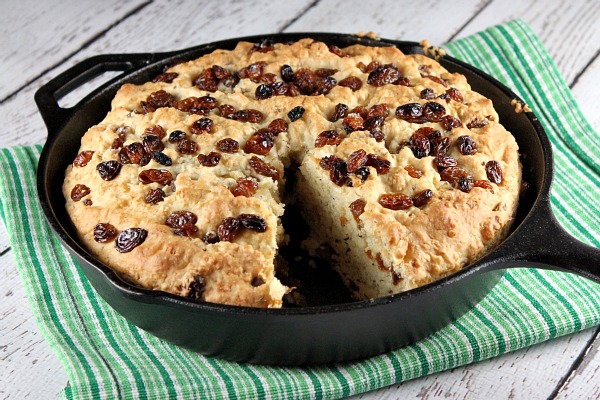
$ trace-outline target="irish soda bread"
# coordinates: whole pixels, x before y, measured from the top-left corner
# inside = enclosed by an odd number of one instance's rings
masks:
[[[405,55],[396,48],[356,45],[342,49],[306,38],[294,43],[241,43],[233,50],[219,50],[195,60],[174,65],[144,85],[125,84],[117,93],[107,117],[83,136],[79,155],[67,169],[63,189],[66,207],[80,238],[92,253],[127,280],[141,286],[211,302],[257,307],[281,307],[283,296],[290,291],[275,275],[275,259],[288,238],[281,223],[285,202],[293,201],[302,211],[311,229],[307,252],[329,248],[333,265],[350,291],[359,299],[375,298],[411,289],[438,279],[472,262],[504,238],[515,214],[521,179],[518,148],[513,136],[502,127],[490,100],[472,91],[463,75],[449,73],[434,60],[420,55]]]

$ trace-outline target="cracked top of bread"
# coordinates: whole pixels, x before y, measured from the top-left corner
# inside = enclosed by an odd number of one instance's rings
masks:
[[[332,264],[357,299],[377,298],[423,285],[458,270],[487,252],[505,237],[516,212],[521,178],[518,147],[512,135],[501,126],[491,101],[472,90],[463,75],[448,72],[436,61],[421,55],[405,55],[395,47],[352,46],[342,49],[306,38],[293,43],[239,43],[234,50],[218,50],[191,61],[172,66],[150,82],[140,85],[124,84],[117,93],[106,118],[82,136],[79,154],[67,169],[63,187],[67,211],[83,243],[93,255],[135,285],[211,302],[252,307],[281,307],[283,296],[290,291],[275,275],[275,258],[287,239],[281,220],[287,199],[294,199],[310,226],[313,249],[324,243],[331,249]],[[296,184],[286,186],[286,174],[297,174]]]

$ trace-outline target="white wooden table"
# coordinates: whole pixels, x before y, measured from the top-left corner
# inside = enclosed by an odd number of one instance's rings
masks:
[[[94,1],[90,0],[1,0],[0,17],[0,147],[43,143],[47,133],[33,101],[34,92],[50,79],[81,60],[100,53],[145,52],[173,50],[215,40],[245,35],[286,31],[333,31],[353,33],[372,31],[385,38],[419,41],[424,38],[438,45],[477,32],[489,26],[520,18],[530,25],[546,46],[592,125],[600,132],[600,2],[595,0],[545,1],[514,1],[510,0],[448,1],[425,0],[413,1],[315,0],[273,1],[263,0],[176,1],[120,0]],[[358,396],[365,399],[389,399],[406,398],[495,399],[600,398],[600,329],[595,328],[489,360]],[[17,273],[14,257],[7,240],[4,228],[0,223],[0,399],[54,398],[67,383],[67,377],[58,360],[39,333]],[[93,86],[89,85],[61,100],[62,105],[72,105]]]

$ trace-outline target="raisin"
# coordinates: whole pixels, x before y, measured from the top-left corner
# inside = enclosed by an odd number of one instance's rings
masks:
[[[430,141],[428,137],[424,133],[418,130],[412,134],[410,140],[410,147],[415,157],[420,159],[421,158],[429,156],[431,148]]]
[[[140,172],[138,176],[138,180],[144,184],[149,184],[155,182],[165,186],[170,185],[173,179],[172,175],[169,171],[161,169],[148,169]]]
[[[430,122],[437,122],[441,121],[443,117],[446,113],[445,107],[439,103],[435,102],[426,102],[423,106],[423,116]]]
[[[72,200],[76,202],[80,201],[81,199],[91,193],[91,192],[90,188],[85,185],[81,184],[77,184],[72,188],[70,196]]]
[[[199,275],[195,275],[192,280],[189,284],[189,290],[187,296],[189,298],[197,300],[201,300],[204,292],[206,288],[205,286],[205,282],[203,277]]]
[[[322,147],[326,145],[337,145],[341,142],[341,138],[339,134],[334,130],[328,130],[320,133],[317,137],[315,141],[315,147]]]
[[[385,117],[383,116],[376,116],[369,118],[364,121],[364,129],[368,130],[372,130],[379,127],[383,126],[383,125],[385,121]]]
[[[413,201],[410,197],[405,195],[401,193],[388,193],[386,194],[382,194],[378,200],[379,204],[385,208],[393,210],[404,210],[409,208],[413,205]]]
[[[94,151],[83,151],[77,155],[73,162],[73,166],[78,167],[82,167],[86,166],[91,159],[94,153]]]
[[[236,110],[233,106],[226,104],[219,106],[219,109],[218,113],[221,117],[229,119],[235,119],[236,117]]]
[[[376,129],[372,129],[369,131],[370,135],[369,136],[373,138],[378,142],[382,142],[385,137],[385,136],[382,130],[378,128],[374,128]]]
[[[269,85],[265,84],[260,84],[256,89],[255,94],[255,98],[259,100],[267,99],[273,96],[273,91],[271,87]]]
[[[258,232],[265,232],[267,227],[266,222],[263,218],[253,214],[241,214],[237,217],[242,227]]]
[[[472,137],[468,135],[462,135],[456,139],[456,144],[461,154],[466,155],[474,155],[477,151],[477,146]]]
[[[247,153],[252,153],[262,155],[266,155],[271,149],[274,145],[273,136],[271,132],[267,130],[259,130],[248,139],[244,147],[244,151]]]
[[[176,148],[177,146],[177,151],[181,154],[194,154],[198,150],[198,146],[195,142],[188,139],[182,139],[177,142]]]
[[[421,178],[423,176],[423,172],[421,170],[417,169],[410,165],[404,167],[410,177],[417,179]]]
[[[246,112],[246,120],[242,122],[258,123],[262,121],[264,117],[262,113],[260,111],[252,109],[243,110]]]
[[[216,78],[220,81],[230,76],[231,76],[231,72],[228,70],[218,65],[213,65],[212,68],[214,74]]]
[[[199,230],[196,225],[195,225],[198,219],[196,214],[192,212],[188,211],[176,211],[168,216],[165,224],[170,227],[174,229],[174,233],[179,236],[189,237]]]
[[[91,200],[89,199],[84,199],[82,203],[86,206],[91,206],[93,204]]]
[[[394,84],[398,82],[401,78],[399,70],[392,64],[387,64],[377,68],[370,73],[367,79],[367,83],[371,85],[379,87],[388,84]]]
[[[266,63],[262,62],[258,62],[247,66],[243,68],[239,71],[239,77],[244,79],[247,78],[257,83],[259,82],[260,78],[263,74],[263,70],[266,64]]]
[[[218,226],[217,231],[218,236],[221,241],[227,241],[231,242],[234,239],[240,228],[240,222],[237,218],[231,217],[223,219],[222,223]]]
[[[166,132],[164,128],[160,125],[152,125],[144,130],[144,132],[141,137],[144,137],[148,135],[153,135],[157,137],[162,140],[166,135]]]
[[[96,168],[101,178],[106,181],[109,181],[115,178],[119,173],[121,169],[121,164],[117,161],[112,160],[110,161],[102,162],[97,165]]]
[[[236,86],[239,82],[239,77],[236,71],[232,73],[228,76],[224,78],[221,82],[225,87],[232,88]]]
[[[141,165],[143,166],[145,161],[146,151],[142,143],[134,142],[123,148],[126,152],[127,156],[131,163]]]
[[[288,94],[289,86],[287,83],[279,81],[280,82],[276,82],[271,85],[271,89],[274,96],[280,96]]]
[[[148,112],[152,112],[159,108],[166,107],[173,107],[176,103],[175,97],[164,90],[160,90],[150,94],[147,98],[145,102],[141,102],[147,105],[151,111],[145,111]],[[146,106],[143,107],[146,109]]]
[[[349,206],[351,212],[356,222],[359,223],[359,218],[362,213],[364,213],[364,210],[367,202],[360,198],[351,203]]]
[[[250,53],[256,52],[265,53],[274,50],[274,44],[273,40],[268,38],[263,38],[265,39],[262,39],[258,42],[254,43],[252,48],[250,49]]]
[[[330,171],[330,178],[332,182],[339,186],[343,186],[349,182],[348,175],[347,166],[346,162],[338,158],[334,160],[329,171]]]
[[[131,251],[135,248],[140,245],[144,242],[146,238],[148,233],[145,229],[139,228],[129,228],[119,233],[115,241],[115,247],[118,252],[122,253],[126,253]]]
[[[327,48],[329,48],[329,51],[336,55],[340,57],[346,57],[347,55],[342,49],[337,46],[333,45],[331,45]]]
[[[333,166],[333,163],[339,158],[334,155],[329,155],[331,156],[326,156],[321,159],[320,162],[320,167],[326,170],[331,170]]]
[[[212,120],[208,118],[200,118],[193,123],[190,129],[191,133],[194,134],[198,135],[206,133],[211,133],[213,126],[214,125]]]
[[[361,179],[361,182],[365,182],[368,178],[370,176],[370,172],[368,168],[366,167],[363,167],[359,168],[353,173]]]
[[[423,107],[418,103],[408,103],[397,108],[395,113],[397,118],[410,122],[414,122],[419,123],[425,122],[423,115]]]
[[[434,161],[435,165],[440,169],[457,166],[457,161],[454,157],[446,155],[442,153],[435,156]]]
[[[236,180],[236,184],[230,189],[231,193],[236,197],[241,196],[248,197],[252,197],[256,192],[258,188],[258,184],[256,180],[252,178],[240,178]]]
[[[420,98],[423,99],[427,100],[431,100],[435,98],[435,94],[433,89],[429,88],[425,88],[427,89],[423,89],[420,93]]]
[[[274,120],[268,125],[268,129],[276,136],[280,133],[288,130],[288,125],[286,121],[280,118]]]
[[[486,174],[489,181],[499,185],[502,181],[503,177],[502,170],[499,162],[492,160],[493,161],[488,161],[485,166]]]
[[[464,99],[462,94],[458,89],[454,88],[450,88],[446,90],[446,94],[450,97],[449,98],[457,102],[462,103]],[[448,98],[447,101],[449,101]]]
[[[359,149],[349,154],[347,161],[347,169],[349,173],[354,173],[360,168],[364,167],[367,162],[367,154],[365,150]]]
[[[431,150],[431,154],[435,156],[441,155],[445,155],[448,150],[450,142],[449,138],[440,136],[433,136],[433,134],[430,138]]]
[[[459,127],[462,125],[459,119],[456,118],[450,115],[446,115],[442,118],[441,122],[445,130],[449,131],[453,129],[454,128]]]
[[[166,195],[164,191],[160,188],[156,188],[158,189],[152,189],[147,192],[144,198],[146,203],[151,204],[156,204],[164,200],[164,198]]]
[[[346,116],[348,110],[348,106],[344,104],[340,103],[338,103],[335,107],[334,113],[333,114],[330,120],[332,122],[334,122]]]
[[[488,125],[488,120],[486,119],[478,120],[480,119],[475,119],[466,124],[468,129],[481,128]]]
[[[430,75],[426,75],[422,77],[425,78],[426,78],[441,85],[445,87],[447,87],[447,83],[442,79],[438,77]]]
[[[293,81],[294,79],[294,72],[291,66],[290,66],[286,64],[282,66],[280,70],[282,79],[285,82],[289,83]]]
[[[347,133],[355,131],[364,129],[364,120],[359,113],[349,113],[343,120],[343,125]]]
[[[208,232],[202,237],[202,241],[207,244],[214,244],[219,242],[220,240],[218,236],[215,232]]]
[[[123,139],[116,137],[111,145],[111,149],[118,149],[122,147],[124,143]]]
[[[172,161],[170,157],[169,157],[164,153],[159,151],[152,154],[152,157],[155,161],[164,166],[170,166],[172,165]]]
[[[458,167],[450,167],[441,171],[440,175],[441,181],[447,181],[454,187],[464,192],[468,192],[472,189],[473,183],[473,177],[464,170]]]
[[[110,241],[117,236],[117,229],[112,225],[108,223],[98,223],[94,228],[93,233],[95,242],[104,243]]]
[[[156,82],[172,83],[172,82],[178,75],[178,73],[164,73],[157,75],[151,82],[158,83]]]
[[[425,205],[430,201],[433,196],[433,194],[432,190],[428,189],[426,189],[414,195],[412,199],[413,201],[413,205],[417,207],[421,207]]]
[[[170,133],[168,140],[171,143],[176,143],[185,138],[186,135],[185,132],[184,132],[180,130],[175,130]]]
[[[225,153],[237,153],[239,149],[239,143],[235,140],[231,138],[226,138],[219,141],[218,141],[216,145],[219,150]]]
[[[375,61],[372,61],[366,66],[363,65],[365,64],[359,63],[358,67],[360,68],[363,73],[370,73],[377,69],[381,67],[381,65],[379,62]]]
[[[260,81],[269,85],[274,84],[277,78],[277,77],[275,74],[269,73],[265,73],[260,77]]]
[[[198,87],[199,89],[204,90],[211,92],[217,91],[218,87],[218,80],[216,77],[212,68],[208,68],[201,72],[199,76],[194,80],[194,85]]]
[[[305,109],[301,106],[297,106],[288,112],[288,117],[292,123],[293,122],[294,122],[301,118],[304,114],[305,113]]]
[[[339,86],[346,87],[350,88],[353,91],[359,90],[362,86],[362,82],[360,78],[354,76],[350,76],[341,80],[338,84]]]
[[[253,277],[250,283],[253,287],[257,287],[262,285],[265,283],[264,279],[260,276],[255,276],[257,277]]]
[[[279,179],[279,171],[258,157],[254,156],[249,160],[250,167],[257,173],[261,175],[269,177],[275,180]]]
[[[218,106],[216,99],[210,96],[203,96],[199,98],[197,97],[189,97],[179,101],[176,107],[178,109],[181,111],[191,113],[191,114],[206,115],[210,113],[210,111]]]
[[[200,164],[206,167],[213,167],[217,165],[220,161],[221,157],[221,154],[217,152],[209,152],[207,155],[201,154],[198,155],[198,160]]]
[[[158,152],[163,150],[164,149],[164,145],[163,143],[158,136],[154,135],[145,135],[142,142],[144,150],[148,153]]]
[[[484,189],[488,189],[493,195],[494,193],[494,189],[490,182],[487,180],[474,180],[473,183],[473,187],[479,187]]]
[[[367,154],[367,161],[365,165],[373,167],[377,172],[379,174],[387,174],[391,167],[391,162],[378,155],[374,154]]]

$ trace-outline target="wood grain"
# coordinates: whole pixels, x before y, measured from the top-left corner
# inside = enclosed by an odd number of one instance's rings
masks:
[[[594,334],[594,330],[587,330],[568,336],[559,338],[514,352],[473,364],[465,368],[458,368],[362,395],[355,398],[366,400],[388,400],[397,399],[400,393],[402,398],[435,399],[510,399],[545,399],[551,394],[563,375],[568,371],[579,353],[573,349],[581,349]]]
[[[0,16],[0,36],[2,52],[0,52],[0,100],[4,99],[46,70],[62,61],[119,20],[143,4],[145,0],[134,0],[125,2],[117,0],[90,2],[75,0],[54,0],[48,1],[20,0],[10,2],[10,7],[3,7]],[[43,58],[43,63],[38,61]],[[46,17],[52,14],[52,18]]]
[[[527,1],[494,0],[477,15],[460,33],[457,38],[465,37],[491,26],[503,23],[519,18],[525,21],[542,41],[568,84],[571,84],[576,76],[597,53],[600,40],[600,2],[593,0],[545,1],[525,0]]]
[[[0,256],[0,383],[0,398],[24,399],[28,397],[47,398],[57,398],[59,391],[65,386],[67,379],[66,374],[54,353],[39,331],[29,305],[25,291],[17,272],[13,252]]]
[[[321,31],[351,33],[367,32],[371,31],[384,38],[419,42],[424,39],[428,39],[431,43],[438,44],[444,43],[451,37],[481,9],[490,0],[447,2],[433,0],[413,1],[387,1],[379,0],[366,2],[362,0],[336,0],[334,1],[322,1],[308,11],[300,18],[288,27],[285,31]],[[461,11],[457,13],[457,5]]]
[[[0,15],[0,66],[19,72],[8,80],[0,74],[0,113],[3,117],[3,130],[0,134],[0,147],[19,144],[43,143],[47,132],[32,100],[36,90],[54,76],[87,57],[103,53],[165,51],[230,37],[280,31],[335,31],[344,32],[373,31],[384,37],[416,41],[426,38],[436,45],[454,37],[461,37],[514,18],[523,18],[541,38],[569,83],[573,84],[573,93],[595,128],[600,129],[600,103],[596,99],[600,84],[599,33],[600,6],[598,2],[577,0],[569,2],[488,0],[447,2],[428,0],[417,2],[338,0],[274,2],[265,0],[242,2],[230,0],[216,2],[186,0],[168,1],[101,2],[70,0],[72,7],[67,9],[57,0],[32,4],[34,0],[24,0],[14,4],[14,10]],[[586,331],[496,358],[370,393],[357,397],[369,399],[424,398],[478,399],[483,398],[543,398],[556,390],[559,398],[599,398],[600,363],[599,340],[595,341],[574,372],[571,367],[585,349],[593,331]],[[68,381],[64,371],[37,329],[16,270],[10,249],[0,260],[0,398],[53,398]],[[62,105],[72,105],[91,88],[86,85],[62,100]],[[2,226],[0,227],[0,253],[8,248]],[[2,102],[3,95],[22,87],[17,94]]]
[[[559,388],[556,399],[572,399],[576,398],[589,399],[600,399],[600,328],[597,328],[594,340],[582,356],[581,362],[573,372],[572,372],[563,386]]]

